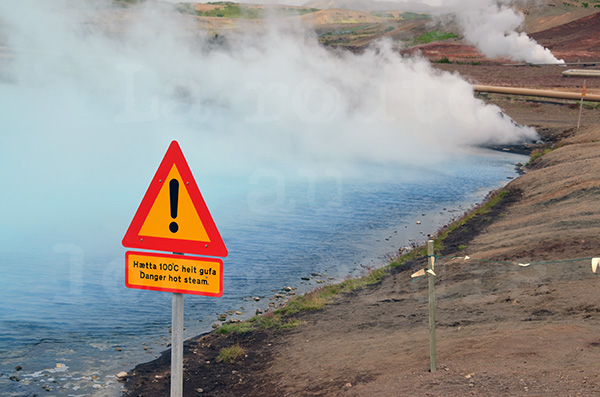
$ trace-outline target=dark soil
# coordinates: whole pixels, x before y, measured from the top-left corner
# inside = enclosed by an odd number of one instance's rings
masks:
[[[268,347],[278,336],[274,332],[266,330],[261,332],[255,332],[236,335],[218,335],[214,333],[199,336],[184,342],[184,396],[194,396],[199,394],[213,396],[228,396],[243,395],[243,390],[253,390],[267,382],[260,378],[264,364],[271,361],[272,357],[271,351]],[[157,360],[136,366],[132,377],[127,380],[126,387],[129,396],[165,396],[170,394],[170,350],[166,350]],[[217,357],[222,349],[236,344],[243,346],[247,356],[237,364],[231,364],[217,361]]]

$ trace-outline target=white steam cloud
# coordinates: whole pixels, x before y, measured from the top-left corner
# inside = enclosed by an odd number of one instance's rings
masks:
[[[19,195],[3,195],[3,208],[29,208],[28,215],[55,213],[54,206],[69,207],[86,219],[83,194],[114,202],[116,192],[107,194],[108,187],[136,196],[146,181],[130,187],[133,176],[148,175],[157,167],[156,153],[163,153],[171,139],[179,140],[196,174],[228,173],[246,175],[259,167],[342,167],[346,165],[402,163],[435,164],[444,154],[455,154],[474,145],[514,143],[537,137],[533,129],[516,125],[497,108],[474,98],[471,86],[458,76],[436,70],[424,59],[402,57],[384,42],[362,54],[335,52],[320,47],[312,34],[302,30],[269,28],[262,32],[218,38],[197,28],[195,20],[163,9],[112,9],[107,2],[95,1],[96,9],[89,9],[89,2],[22,1],[0,4],[0,20],[13,60],[1,63],[0,82],[0,129],[0,164],[12,186],[20,186]]]
[[[543,47],[525,33],[519,31],[524,21],[524,14],[514,9],[514,5],[518,3],[524,4],[531,0],[399,0],[398,3],[417,3],[435,7],[440,13],[445,15],[449,13],[453,15],[461,30],[465,40],[474,45],[486,56],[490,58],[507,58],[517,61],[523,61],[533,63],[547,63],[552,64],[565,62],[556,58],[549,49]]]
[[[549,49],[543,47],[525,33],[518,31],[524,20],[524,15],[510,7],[514,0],[447,0],[446,4],[455,9],[457,20],[462,29],[465,39],[473,44],[485,55],[490,58],[509,58],[516,61],[524,61],[534,63],[564,63],[564,61],[556,59]]]

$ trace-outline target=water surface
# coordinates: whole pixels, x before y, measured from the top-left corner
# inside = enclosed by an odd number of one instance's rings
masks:
[[[489,191],[506,183],[515,173],[515,164],[524,157],[500,152],[480,151],[472,155],[453,158],[437,170],[406,166],[365,166],[359,173],[330,169],[318,173],[303,168],[290,172],[264,168],[253,170],[244,176],[196,179],[229,251],[224,261],[224,293],[222,298],[185,295],[185,338],[210,330],[218,314],[232,310],[244,312],[236,318],[249,318],[257,308],[266,308],[273,291],[289,286],[298,288],[298,293],[315,287],[317,279],[334,282],[383,264],[404,247],[423,241],[451,218],[460,215],[475,203],[480,202]],[[51,227],[43,222],[15,233],[3,229],[0,244],[1,287],[0,292],[0,387],[5,395],[26,396],[45,393],[50,389],[52,395],[117,395],[120,387],[113,375],[156,357],[170,340],[171,294],[163,292],[127,289],[124,284],[124,249],[120,242],[143,194],[143,190],[106,202],[77,222],[66,216],[70,224]],[[116,223],[107,226],[104,218],[111,212]],[[313,272],[322,275],[305,281]]]

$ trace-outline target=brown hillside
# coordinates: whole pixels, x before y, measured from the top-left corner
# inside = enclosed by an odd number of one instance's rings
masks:
[[[335,24],[354,23],[377,23],[381,22],[381,19],[372,15],[368,12],[351,10],[337,9],[329,9],[323,10],[302,16],[302,19],[315,25],[315,26]]]
[[[572,1],[568,2],[561,0],[547,0],[542,4],[534,4],[520,10],[525,14],[525,20],[522,29],[529,34],[543,31],[585,17],[598,11],[598,9],[589,7],[587,9],[580,4]]]
[[[600,12],[553,28],[530,35],[542,45],[551,49],[559,57],[571,58],[575,57],[582,58],[590,58],[599,59],[598,53],[600,53]]]

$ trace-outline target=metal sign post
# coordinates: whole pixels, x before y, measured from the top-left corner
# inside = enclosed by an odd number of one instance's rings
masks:
[[[581,98],[580,103],[578,120],[577,125],[577,129],[579,129],[580,128],[582,111],[583,107],[584,97],[585,97],[587,93],[586,86],[586,80],[584,80],[583,89],[581,94]]]
[[[180,293],[172,293],[172,335],[171,358],[171,378],[170,393],[171,397],[182,397],[183,393],[183,329],[184,295]]]
[[[169,147],[122,241],[124,247],[173,252],[173,254],[126,251],[125,283],[127,287],[141,289],[172,292],[172,310],[171,379],[170,392],[171,397],[183,397],[183,339],[184,293],[218,297],[223,296],[223,263],[221,259],[190,256],[184,256],[184,253],[223,257],[227,256],[228,252],[177,142],[173,141]]]

